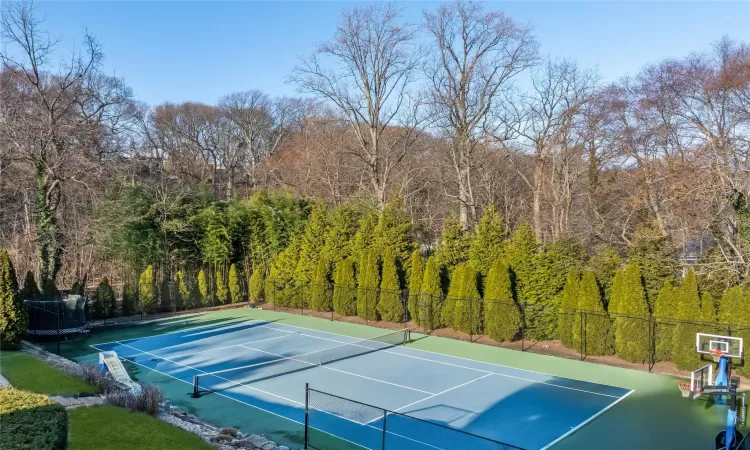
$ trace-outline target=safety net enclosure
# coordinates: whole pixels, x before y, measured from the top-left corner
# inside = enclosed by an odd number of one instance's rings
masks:
[[[25,300],[24,303],[28,311],[29,319],[27,334],[39,336],[67,335],[84,333],[88,333],[85,308],[86,298],[81,295],[64,295],[60,298],[49,300]]]

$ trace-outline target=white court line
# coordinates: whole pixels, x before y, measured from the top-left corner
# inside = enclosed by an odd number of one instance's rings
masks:
[[[207,352],[237,347],[242,347],[243,345],[250,344],[278,339],[291,337],[292,335],[287,334],[285,335],[251,341],[244,342],[237,344],[227,346],[211,348],[206,350],[199,351],[185,354],[180,354],[176,356],[185,357]],[[170,346],[166,347],[162,347],[154,351],[161,351],[176,346]],[[176,345],[187,345],[185,344],[180,344]]]
[[[629,392],[610,404],[605,407],[599,411],[564,434],[540,449],[541,450],[546,450],[570,435],[596,418],[614,406],[621,401],[634,392],[634,390],[630,390]]]
[[[620,387],[597,382],[586,381],[557,375],[550,374],[543,372],[499,364],[482,361],[464,357],[435,352],[429,350],[409,348],[413,351],[433,354],[444,357],[459,359],[475,363],[491,365],[491,366],[502,367],[514,370],[534,373],[556,378],[563,378],[581,382],[616,388],[617,389],[625,389]],[[313,331],[330,335],[348,337],[337,333],[302,327],[288,324],[265,321],[270,325],[276,325],[296,328],[309,331]],[[453,364],[451,364],[457,367],[462,367],[468,369],[489,372],[484,370]],[[264,321],[261,319],[251,319],[247,322]],[[607,395],[589,391],[582,390],[593,394]],[[405,356],[413,357],[415,356],[391,352]],[[425,358],[421,358],[428,361],[441,362]],[[504,375],[502,374],[489,371],[497,375]],[[618,398],[620,397],[608,395],[609,396]],[[565,388],[565,386],[556,386]]]
[[[194,327],[168,332],[145,336],[122,340],[106,342],[94,344],[89,344],[90,346],[97,345],[101,346],[115,343],[119,343],[151,338],[163,336],[173,334],[198,330],[210,328],[215,325],[199,325]],[[243,324],[243,323],[264,322],[267,324],[262,326],[267,328],[267,325],[274,322],[270,322],[258,319],[245,320],[247,321],[229,323],[224,326]],[[156,320],[162,320],[160,319],[153,319]],[[139,323],[142,324],[143,322]]]
[[[287,357],[282,355],[258,349],[244,345],[240,347],[283,358],[284,359],[289,359],[313,366],[342,373],[361,378],[402,388],[419,392],[430,395],[435,395],[431,392],[422,390],[374,378],[338,369],[324,365],[320,365],[296,359],[296,356]],[[300,356],[304,356],[307,354],[299,355]],[[327,350],[325,349],[321,351]]]
[[[301,425],[304,425],[304,423],[291,418],[265,409],[258,406],[218,392],[213,393],[217,395],[264,412]],[[192,383],[181,379],[174,376],[137,362],[126,360],[128,362],[139,366],[176,380],[192,386]],[[326,431],[313,427],[309,427],[330,435],[360,447],[367,448],[359,444]],[[95,346],[101,344],[90,344],[89,346],[99,351],[104,351]],[[289,399],[285,399],[294,403],[299,403]],[[255,389],[261,392],[266,392],[257,389]],[[283,399],[285,397],[276,396]],[[238,387],[247,387],[241,385]]]
[[[278,395],[267,392],[245,384],[240,384],[235,381],[224,378],[202,370],[188,365],[177,362],[172,360],[147,351],[140,350],[135,347],[130,346],[126,344],[120,344],[136,350],[139,350],[141,353],[151,355],[161,359],[186,368],[208,375],[227,381],[234,384],[238,386],[244,386],[250,389],[265,393],[285,400],[293,402],[300,405],[304,406],[304,404]]]
[[[304,425],[304,423],[280,414],[272,412],[260,407],[215,391],[211,391],[218,395],[265,412],[299,424]],[[126,361],[148,369],[192,386],[192,383],[140,363],[126,359]],[[300,402],[249,386],[232,382],[239,388],[248,388],[260,392],[304,406],[304,404]],[[378,428],[368,424],[364,424],[341,416],[314,408],[318,411],[355,423],[369,427],[380,431],[383,428]],[[389,434],[396,436],[433,448],[439,448],[421,441],[388,431],[385,431]],[[362,445],[326,431],[315,427],[310,427],[312,428],[340,439],[360,447],[367,448]],[[190,366],[170,361],[176,364],[196,371],[205,373],[204,371]],[[94,345],[89,345],[98,351],[102,351]],[[147,354],[150,352],[142,352]],[[168,359],[159,357],[166,360]]]
[[[583,389],[575,388],[542,381],[534,380],[522,377],[490,371],[432,359],[415,356],[389,350],[381,350],[381,352],[435,363],[484,373],[536,383],[590,394],[615,398],[621,398],[620,396],[590,391]],[[272,329],[290,333],[294,333],[299,335],[333,342],[346,343],[346,342],[303,333],[297,333],[290,331],[282,330],[272,327],[268,327]],[[505,366],[488,363],[484,364],[494,365],[511,369],[532,372],[556,378],[565,378],[522,369],[516,369],[509,366]],[[304,328],[291,325],[279,324],[296,328]],[[356,346],[356,341],[353,343],[347,343]],[[336,334],[334,333],[322,332],[329,334]],[[451,355],[442,355],[446,357]],[[476,362],[480,361],[470,360]]]
[[[474,382],[493,375],[491,372],[487,374],[482,376],[471,380],[461,384],[442,391],[437,393],[430,396],[395,409],[394,412],[398,412],[406,408],[422,402],[453,390],[467,385]]]

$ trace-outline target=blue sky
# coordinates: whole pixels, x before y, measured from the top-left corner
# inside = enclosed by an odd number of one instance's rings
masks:
[[[68,52],[80,44],[84,26],[100,41],[106,54],[105,71],[123,77],[134,90],[138,99],[151,103],[194,101],[213,103],[226,93],[258,88],[272,95],[295,95],[295,87],[285,82],[300,56],[311,53],[315,45],[333,36],[341,10],[363,3],[347,2],[270,2],[156,1],[90,2],[48,1],[36,3],[37,11],[46,18],[45,27],[61,40],[60,51]],[[682,57],[694,51],[705,51],[725,34],[736,40],[750,41],[750,1],[712,2],[517,1],[513,2],[486,2],[486,8],[500,9],[520,23],[531,25],[541,45],[542,54],[557,57],[573,57],[583,67],[597,68],[603,80],[612,81],[626,74],[633,74],[645,65],[670,57]],[[435,10],[439,2],[411,1],[401,3],[406,21],[418,24],[424,10]]]

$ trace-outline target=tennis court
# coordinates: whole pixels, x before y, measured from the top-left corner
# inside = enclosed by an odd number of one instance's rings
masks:
[[[96,350],[113,350],[126,360],[184,382],[186,395],[192,393],[194,377],[198,375],[198,389],[211,395],[220,395],[299,423],[305,420],[306,383],[316,390],[386,409],[527,449],[547,449],[615,405],[633,391],[627,389],[565,378],[414,349],[403,345],[405,332],[391,332],[366,340],[274,322],[251,320],[232,324],[192,329],[161,335],[93,345]],[[325,413],[328,419],[316,421],[319,430],[361,447],[373,448],[372,435],[366,429],[377,428],[376,420],[364,416],[354,428],[350,419],[341,419],[334,408]],[[432,449],[459,447],[436,434],[426,434],[417,427],[404,426],[388,435],[388,448]]]

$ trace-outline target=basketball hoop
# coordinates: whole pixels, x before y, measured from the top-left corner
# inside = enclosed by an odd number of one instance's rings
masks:
[[[714,361],[718,363],[724,353],[721,349],[715,349],[709,351]]]
[[[682,397],[687,398],[689,398],[691,393],[691,387],[690,383],[684,382],[678,382],[677,385],[680,390],[682,394]]]

